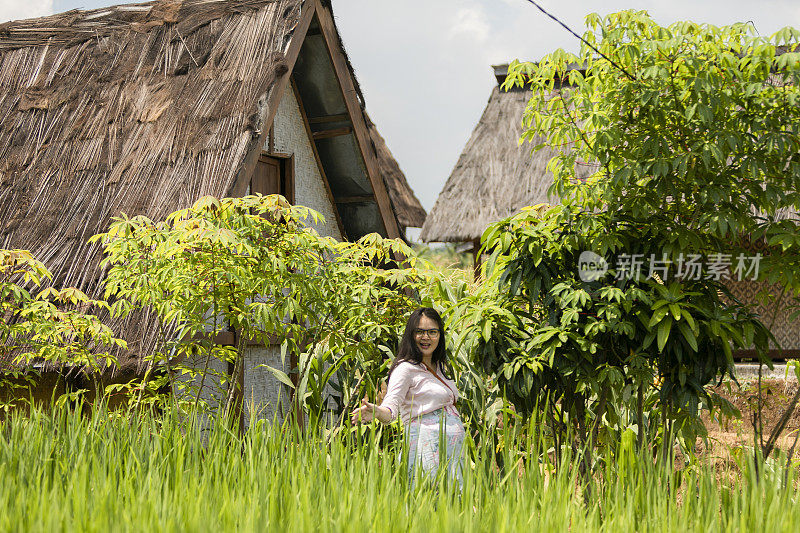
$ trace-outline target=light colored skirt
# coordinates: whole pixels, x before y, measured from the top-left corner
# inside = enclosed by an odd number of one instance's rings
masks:
[[[408,474],[413,487],[415,470],[419,468],[423,474],[434,478],[441,467],[450,480],[456,480],[460,489],[463,485],[462,471],[463,467],[463,457],[462,452],[465,435],[464,426],[456,409],[451,405],[420,416],[410,421],[406,428],[408,451]]]

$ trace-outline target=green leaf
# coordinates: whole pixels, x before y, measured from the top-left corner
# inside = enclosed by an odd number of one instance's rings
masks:
[[[671,317],[666,317],[659,325],[658,329],[657,340],[657,344],[659,352],[662,352],[665,346],[668,339],[673,321]]]
[[[683,336],[695,352],[699,351],[698,350],[698,345],[696,337],[692,330],[685,321],[683,321],[678,323],[679,330],[680,330]]]
[[[488,342],[491,338],[492,326],[492,321],[488,319],[483,323],[482,333],[483,339]]]
[[[662,321],[669,311],[669,307],[667,305],[663,305],[656,310],[649,321],[647,327],[651,328],[657,324]]]
[[[688,311],[689,310],[684,309],[681,315],[682,319],[686,322],[695,334],[699,333],[696,322],[692,316]]]

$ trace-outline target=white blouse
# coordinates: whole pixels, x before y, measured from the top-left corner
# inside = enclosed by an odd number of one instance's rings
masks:
[[[436,368],[437,374],[445,381],[446,385],[434,376],[422,362],[418,365],[405,361],[398,364],[391,374],[386,395],[380,406],[389,408],[393,421],[399,414],[404,423],[422,415],[453,404],[460,397],[454,382],[443,375],[440,368]]]

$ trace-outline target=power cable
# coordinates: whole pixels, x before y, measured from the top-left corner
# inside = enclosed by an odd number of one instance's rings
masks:
[[[601,52],[598,49],[575,32],[563,22],[546,10],[534,0],[527,0],[544,14],[560,25],[570,33],[588,46],[598,54],[605,59],[629,78],[633,81],[637,79],[632,75],[623,67]]]

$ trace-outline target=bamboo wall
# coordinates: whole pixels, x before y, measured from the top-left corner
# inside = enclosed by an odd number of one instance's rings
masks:
[[[800,352],[800,319],[791,320],[793,302],[791,295],[786,294],[779,301],[780,291],[774,287],[769,288],[770,299],[766,302],[757,297],[758,293],[770,285],[763,282],[729,280],[726,285],[734,296],[743,303],[753,305],[753,311],[759,315],[761,320],[767,327],[771,327],[772,332],[778,342],[778,346],[772,345],[771,349],[786,352],[780,357],[797,357]]]

